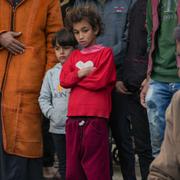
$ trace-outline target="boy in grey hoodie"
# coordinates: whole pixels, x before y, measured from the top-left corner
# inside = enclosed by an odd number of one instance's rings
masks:
[[[76,42],[73,35],[66,29],[64,28],[55,34],[54,38],[52,40],[52,44],[55,50],[56,57],[59,62],[53,68],[48,71],[47,72],[44,78],[40,93],[39,102],[42,112],[50,121],[50,127],[49,132],[53,134],[52,135],[55,147],[56,152],[59,160],[59,171],[62,180],[65,180],[66,168],[66,152],[65,129],[65,125],[67,117],[67,111],[68,99],[70,91],[70,89],[66,89],[62,87],[61,87],[60,83],[59,78],[61,72],[62,66],[67,59],[70,54],[76,46]]]

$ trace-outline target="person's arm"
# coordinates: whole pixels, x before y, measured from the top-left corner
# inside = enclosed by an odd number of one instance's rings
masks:
[[[115,63],[119,61],[124,61],[118,58],[126,56],[125,55],[125,54],[127,46],[128,38],[128,34],[129,22],[128,20],[130,12],[136,1],[137,0],[127,0],[128,6],[127,14],[124,21],[124,23],[123,25],[121,21],[121,27],[119,27],[120,29],[119,28],[119,33],[116,34],[118,43],[116,44],[112,47],[114,55],[115,61]]]
[[[130,0],[129,3],[128,7],[128,11],[124,26],[124,32],[122,36],[119,38],[121,39],[118,44],[113,47],[113,49],[115,56],[116,69],[117,75],[116,89],[116,91],[122,94],[127,94],[128,92],[128,90],[125,85],[123,81],[123,77],[122,73],[123,71],[123,67],[127,50],[128,46],[128,36],[129,22],[129,18],[130,12],[136,0]]]
[[[75,54],[76,53],[72,52],[68,59],[66,61],[63,65],[62,72],[61,70],[60,78],[61,86],[65,88],[71,88],[75,86],[75,84],[76,86],[78,82],[81,81],[82,78],[79,78],[78,75],[78,69],[75,69],[73,62],[73,57],[74,59]]]
[[[180,24],[178,24],[175,29],[174,31],[174,35],[176,42],[176,56],[178,71],[178,75],[180,78]]]
[[[151,40],[152,24],[152,13],[151,0],[149,0],[147,1],[146,16],[146,20],[147,36],[147,52],[148,54],[151,46]],[[145,98],[149,87],[149,82],[150,78],[148,72],[147,75],[146,80],[145,78],[141,85],[140,101],[142,106],[145,108],[146,108]]]
[[[179,141],[180,133],[180,120],[179,122],[180,112],[179,110],[180,106],[180,91],[179,91],[177,92],[176,92],[172,99],[171,103],[168,108],[166,112],[166,126],[164,138],[161,148],[160,154],[158,155],[152,163],[150,169],[150,174],[149,172],[148,180],[172,180],[179,179],[180,175],[179,166],[180,161],[179,156],[180,139]]]
[[[147,4],[147,8],[146,13],[147,11],[146,16],[146,20],[147,34],[148,32],[147,37],[147,50],[148,52],[151,46],[151,40],[152,26],[152,11],[151,0],[148,0]]]
[[[116,66],[116,70],[117,80],[122,80],[122,76],[123,64],[125,56],[127,45],[128,31],[127,18],[126,16],[125,24],[120,27],[119,32],[118,34],[117,32],[117,39],[118,43],[113,46],[112,47],[113,52],[114,56],[114,61]]]
[[[128,46],[128,38],[129,22],[129,18],[132,7],[133,7],[136,0],[130,0],[129,2],[128,11],[125,23],[125,30],[122,37],[121,36],[121,41],[115,46],[113,48],[115,52],[119,52],[116,50],[117,48],[121,51],[119,53],[115,53],[115,60],[116,66],[117,78],[116,87],[116,91],[122,94],[127,94],[128,92],[128,90],[124,84],[123,79],[122,73],[123,71],[123,67],[127,50]]]
[[[99,89],[106,88],[108,85],[115,84],[116,78],[116,74],[114,60],[112,51],[109,47],[108,49],[104,51],[101,57],[100,64],[96,67],[95,68],[89,75],[85,77],[80,81],[79,81],[77,85],[90,90],[94,90],[95,91]]]
[[[43,81],[40,93],[39,99],[38,99],[40,107],[42,112],[46,118],[50,119],[53,113],[52,99],[52,95],[51,90],[50,83],[52,83],[51,79],[50,78],[50,72],[48,71],[45,76]]]
[[[50,68],[56,63],[57,63],[57,59],[56,61],[54,50],[51,44],[52,36],[53,36],[55,32],[59,31],[63,26],[62,16],[61,11],[60,4],[59,0],[51,0],[51,4],[50,2],[47,12],[46,32],[46,38],[47,36],[46,43],[46,49],[47,59],[46,70]]]
[[[119,42],[112,47],[113,49],[114,57],[116,66],[117,80],[122,82],[123,78],[122,79],[123,64],[125,59],[128,43],[128,36],[129,22],[128,20],[130,12],[136,0],[127,0],[128,6],[127,14],[126,17],[123,13],[124,18],[125,18],[123,22],[121,22],[121,27],[116,27],[119,28],[119,33],[117,33],[117,40]],[[123,23],[125,24],[122,24]]]

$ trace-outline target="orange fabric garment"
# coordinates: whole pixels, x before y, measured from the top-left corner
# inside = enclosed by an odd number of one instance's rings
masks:
[[[1,104],[2,108],[1,118],[2,120],[3,140],[4,150],[9,154],[13,154],[25,157],[35,158],[42,156],[42,151],[41,114],[38,102],[38,98],[42,80],[46,70],[52,67],[56,62],[54,51],[51,45],[51,41],[52,35],[62,27],[62,21],[59,2],[58,0],[22,0],[20,4],[13,10],[8,0],[0,0],[0,33],[6,31],[12,30],[16,32],[22,32],[22,35],[17,39],[25,44],[26,48],[24,53],[20,55],[12,55],[4,48],[0,48],[0,86],[2,94],[2,100]]]

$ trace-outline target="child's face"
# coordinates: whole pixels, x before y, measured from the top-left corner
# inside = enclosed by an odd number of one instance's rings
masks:
[[[73,32],[76,39],[80,46],[84,47],[84,48],[95,44],[96,42],[96,36],[98,32],[98,30],[94,31],[92,27],[87,20],[83,20],[81,21],[73,24]]]
[[[71,52],[72,52],[73,48],[72,46],[61,46],[57,44],[55,48],[55,53],[58,60],[61,64],[65,64],[64,63],[67,59]]]

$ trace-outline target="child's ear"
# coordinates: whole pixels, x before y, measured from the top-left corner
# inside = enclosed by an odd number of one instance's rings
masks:
[[[94,35],[95,33],[96,37],[99,32],[99,27],[95,27],[94,30]]]
[[[97,37],[98,32],[99,31],[95,31],[94,33]]]

